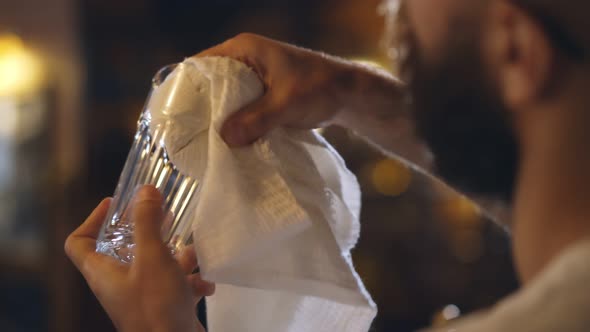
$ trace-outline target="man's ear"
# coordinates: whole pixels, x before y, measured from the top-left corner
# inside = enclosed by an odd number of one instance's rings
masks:
[[[539,22],[525,11],[506,0],[490,1],[484,32],[484,55],[488,64],[490,65],[492,77],[496,78],[499,89],[506,105],[511,109],[520,109],[533,102],[544,94],[551,79],[556,55],[548,37]]]

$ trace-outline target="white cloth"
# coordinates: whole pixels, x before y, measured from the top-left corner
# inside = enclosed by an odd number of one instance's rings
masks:
[[[492,309],[461,320],[442,329],[430,330],[424,332],[565,332],[590,332],[590,240],[576,244],[569,248],[544,270],[531,284],[499,303]]]
[[[166,143],[170,159],[181,171],[201,181],[194,214],[193,237],[203,278],[217,283],[217,294],[207,299],[209,332],[321,331],[358,332],[368,330],[376,313],[376,307],[353,267],[350,252],[359,237],[360,190],[356,179],[333,148],[314,131],[276,129],[249,147],[230,149],[219,135],[220,128],[227,116],[263,95],[264,89],[257,75],[245,65],[229,58],[189,58],[179,65],[153,93],[147,106],[151,114],[153,123],[168,123],[172,131]]]

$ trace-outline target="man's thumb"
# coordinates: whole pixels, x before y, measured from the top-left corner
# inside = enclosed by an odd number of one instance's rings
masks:
[[[164,215],[162,204],[162,197],[158,190],[152,186],[144,186],[138,190],[133,200],[131,217],[134,225],[134,240],[138,250],[139,251],[155,246],[163,246],[161,238],[161,227]]]

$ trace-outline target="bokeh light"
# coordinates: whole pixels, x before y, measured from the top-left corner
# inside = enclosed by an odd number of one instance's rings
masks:
[[[15,136],[18,128],[18,106],[15,100],[9,99],[0,99],[0,116],[2,117],[2,121],[0,121],[0,139],[11,138]]]
[[[447,305],[442,311],[443,317],[449,320],[455,319],[459,317],[461,313],[459,308],[455,305],[451,304],[452,305]]]
[[[376,191],[387,196],[398,196],[407,191],[412,181],[412,173],[409,167],[399,161],[391,159],[384,159],[377,162],[372,169],[371,176],[371,182]]]
[[[481,212],[479,207],[471,200],[464,196],[457,195],[453,197],[442,201],[434,208],[436,213],[445,220],[454,225],[460,227],[478,227],[481,221]]]
[[[24,46],[23,42],[18,36],[11,34],[0,35],[0,97],[5,96],[16,96],[36,91],[42,83],[42,66],[40,60],[29,50]]]
[[[449,304],[440,310],[436,312],[433,316],[433,320],[432,325],[435,327],[439,327],[444,326],[450,321],[459,318],[461,314],[459,307],[453,304]]]

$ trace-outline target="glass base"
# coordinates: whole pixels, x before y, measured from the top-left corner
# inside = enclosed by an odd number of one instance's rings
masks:
[[[131,263],[134,257],[134,250],[135,246],[132,235],[133,231],[131,226],[123,224],[114,229],[110,229],[106,234],[97,241],[96,251],[103,254],[111,256],[125,263]]]
[[[132,234],[134,229],[128,225],[125,224],[118,227],[119,228],[110,229],[104,236],[97,240],[96,247],[96,252],[113,257],[125,263],[131,263],[134,258],[134,253],[135,245]],[[184,245],[169,243],[167,246],[173,256],[182,249]]]

